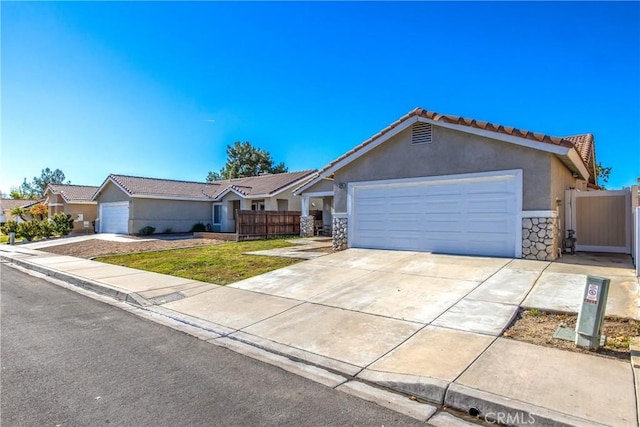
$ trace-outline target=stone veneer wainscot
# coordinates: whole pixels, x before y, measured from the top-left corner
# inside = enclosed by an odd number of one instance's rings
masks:
[[[339,251],[344,250],[348,248],[348,218],[346,217],[333,216],[333,222],[332,234],[333,240],[333,251]]]
[[[314,226],[315,216],[300,216],[300,237],[314,237]]]
[[[523,212],[522,227],[522,258],[527,259],[547,261],[552,261],[556,259],[558,255],[560,247],[560,233],[558,227],[558,222],[557,213],[553,211],[547,212]]]

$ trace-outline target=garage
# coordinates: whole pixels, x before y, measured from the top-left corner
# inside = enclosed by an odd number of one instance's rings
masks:
[[[522,174],[517,171],[510,171],[423,178],[351,183],[349,187],[350,208],[349,223],[349,240],[351,247],[438,252],[442,253],[513,257],[521,257]]]
[[[115,202],[111,203],[100,203],[100,232],[104,233],[129,234],[128,228],[129,214],[129,202]]]

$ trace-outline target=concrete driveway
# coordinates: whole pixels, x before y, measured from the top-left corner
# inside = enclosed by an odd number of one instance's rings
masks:
[[[13,262],[121,299],[122,295],[141,297],[148,311],[206,329],[203,338],[234,349],[245,343],[345,375],[326,379],[332,387],[349,390],[350,376],[465,411],[470,407],[482,407],[484,412],[512,406],[535,413],[536,417],[580,426],[586,419],[608,425],[637,425],[634,377],[630,363],[542,347],[498,337],[522,306],[561,311],[576,311],[588,273],[612,278],[607,313],[638,319],[638,282],[627,262],[599,263],[576,255],[555,263],[497,258],[470,257],[408,252],[354,249],[327,255],[224,287],[200,282],[26,249],[9,255]]]

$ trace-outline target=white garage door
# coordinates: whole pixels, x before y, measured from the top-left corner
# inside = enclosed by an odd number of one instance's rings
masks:
[[[129,202],[116,202],[112,203],[104,203],[100,204],[100,232],[107,233],[128,234],[129,206]]]
[[[350,188],[351,208],[349,238],[352,247],[425,251],[460,254],[515,257],[520,255],[522,177],[518,170],[509,174],[486,176],[482,174],[459,175],[437,178],[361,183],[353,183]]]

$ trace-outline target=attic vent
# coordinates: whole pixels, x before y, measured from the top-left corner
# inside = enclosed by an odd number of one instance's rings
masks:
[[[412,144],[416,144],[431,143],[432,141],[432,125],[429,123],[416,122],[412,127]]]

